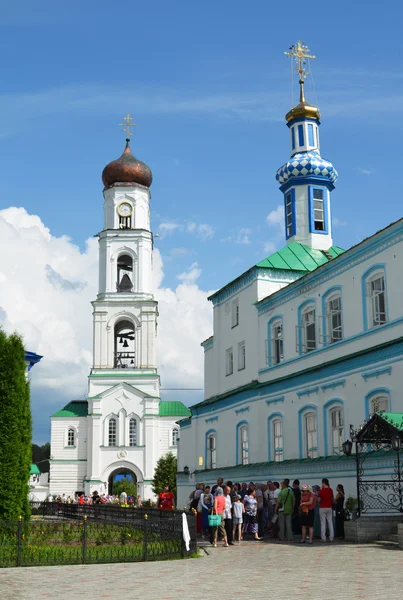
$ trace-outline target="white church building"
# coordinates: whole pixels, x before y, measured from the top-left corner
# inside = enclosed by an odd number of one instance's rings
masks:
[[[120,158],[108,164],[102,174],[104,189],[104,228],[99,234],[99,293],[93,304],[93,364],[89,377],[88,399],[84,400],[73,400],[51,417],[50,493],[72,495],[81,492],[111,493],[114,477],[119,474],[130,474],[137,484],[138,492],[144,500],[153,498],[151,485],[157,460],[170,451],[176,455],[179,432],[177,421],[191,413],[181,402],[160,400],[160,378],[157,367],[156,348],[158,305],[153,293],[152,276],[153,237],[150,228],[150,206],[152,174],[148,166],[135,158],[131,152],[128,138],[125,150]]]
[[[401,300],[401,275],[403,268],[403,218],[346,251],[334,244],[332,229],[332,195],[338,174],[331,163],[322,157],[319,137],[320,111],[305,101],[304,90],[303,47],[299,44],[292,48],[300,71],[300,102],[285,115],[289,132],[291,157],[275,174],[284,200],[286,245],[245,272],[210,296],[213,307],[213,335],[202,343],[205,355],[205,400],[191,407],[191,416],[181,421],[178,466],[178,504],[185,503],[196,481],[213,484],[219,476],[234,482],[297,479],[312,485],[327,476],[334,488],[339,482],[345,485],[347,495],[355,496],[355,458],[342,455],[342,444],[349,436],[350,425],[358,426],[375,410],[403,412],[403,306]],[[371,460],[367,467],[372,480],[393,473],[393,456]]]

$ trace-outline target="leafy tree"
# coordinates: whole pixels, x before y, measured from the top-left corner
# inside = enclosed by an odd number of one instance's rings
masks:
[[[113,488],[112,490],[114,495],[120,495],[124,490],[128,496],[132,496],[137,499],[137,487],[135,483],[130,479],[124,478],[119,480],[118,480],[113,483]]]
[[[0,519],[15,520],[21,515],[25,519],[30,518],[30,508],[28,498],[32,447],[31,446],[32,420],[30,406],[30,396],[29,383],[26,377],[25,352],[21,337],[16,334],[8,335],[0,329],[0,471],[2,479],[0,487]]]
[[[158,495],[159,493],[163,491],[164,486],[168,485],[172,493],[176,496],[176,485],[177,463],[177,458],[170,452],[159,459],[156,466],[152,483],[152,487],[154,494]]]

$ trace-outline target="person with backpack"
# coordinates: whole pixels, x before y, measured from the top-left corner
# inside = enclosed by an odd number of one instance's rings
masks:
[[[289,487],[289,483],[285,479],[281,485],[281,490],[277,498],[276,511],[279,521],[279,537],[280,541],[284,541],[286,536],[287,536],[288,541],[293,541],[292,524],[292,515],[294,511],[295,499],[293,491]]]

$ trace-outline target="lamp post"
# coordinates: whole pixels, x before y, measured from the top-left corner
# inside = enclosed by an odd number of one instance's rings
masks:
[[[188,466],[184,466],[183,471],[185,475],[189,475],[190,473],[189,467]]]
[[[346,456],[350,456],[352,452],[352,450],[353,444],[351,440],[347,440],[342,444],[342,448],[343,452]]]

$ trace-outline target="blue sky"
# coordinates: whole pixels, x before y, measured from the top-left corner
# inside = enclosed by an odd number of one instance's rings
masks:
[[[118,157],[124,148],[124,136],[118,125],[128,110],[137,122],[132,142],[133,153],[151,167],[154,176],[151,211],[154,231],[161,235],[155,242],[164,260],[165,285],[177,286],[178,276],[197,262],[201,272],[197,284],[205,291],[219,288],[284,243],[280,226],[267,223],[267,217],[282,201],[274,173],[289,157],[289,138],[284,116],[291,106],[290,65],[283,52],[300,38],[318,58],[312,64],[313,78],[307,81],[307,100],[319,106],[322,114],[321,139],[322,155],[333,162],[340,176],[332,199],[335,244],[347,248],[401,216],[401,201],[390,175],[397,172],[402,130],[400,115],[403,102],[403,76],[401,64],[401,3],[392,1],[372,5],[360,0],[327,5],[282,4],[258,0],[246,4],[238,0],[196,3],[182,0],[141,2],[115,1],[23,2],[3,4],[0,16],[1,85],[0,96],[1,209],[21,205],[31,214],[38,215],[54,236],[67,236],[84,251],[86,240],[102,228],[102,170],[106,163]]]

